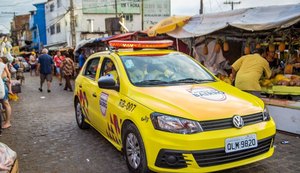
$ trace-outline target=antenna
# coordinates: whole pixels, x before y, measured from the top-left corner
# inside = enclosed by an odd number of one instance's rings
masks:
[[[232,1],[227,1],[223,3],[228,5],[229,3],[231,6],[231,10],[235,9],[234,8],[234,5],[239,4],[241,4],[241,1],[236,2]]]

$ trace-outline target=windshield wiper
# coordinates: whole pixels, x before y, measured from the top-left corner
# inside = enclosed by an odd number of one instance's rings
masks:
[[[204,82],[211,82],[216,80],[212,79],[201,79],[189,78],[185,78],[183,79],[175,80],[168,82],[171,83],[196,83],[198,84]]]
[[[156,85],[163,84],[167,84],[168,82],[160,80],[143,80],[145,81],[136,82],[135,85]]]

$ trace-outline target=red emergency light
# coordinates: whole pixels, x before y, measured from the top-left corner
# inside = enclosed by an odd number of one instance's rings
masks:
[[[109,45],[116,48],[167,48],[173,45],[173,41],[171,40],[165,40],[147,41],[131,41],[115,40],[111,40],[113,41],[109,41]]]

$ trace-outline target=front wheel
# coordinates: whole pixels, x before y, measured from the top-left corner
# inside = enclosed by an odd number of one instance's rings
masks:
[[[85,118],[83,113],[82,112],[81,106],[79,101],[76,98],[75,105],[75,115],[77,124],[80,129],[88,129],[90,127],[88,123],[85,122]]]
[[[144,173],[149,172],[148,166],[147,165],[147,161],[146,154],[143,142],[140,134],[137,128],[134,124],[130,123],[125,126],[125,127],[122,140],[123,143],[124,153],[126,160],[127,165],[130,172],[135,173]]]

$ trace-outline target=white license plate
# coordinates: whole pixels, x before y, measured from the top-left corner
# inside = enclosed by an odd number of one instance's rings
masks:
[[[236,137],[232,138],[227,138],[225,141],[225,152],[228,153],[243,150],[257,147],[257,141],[256,134],[248,134],[250,135]]]

